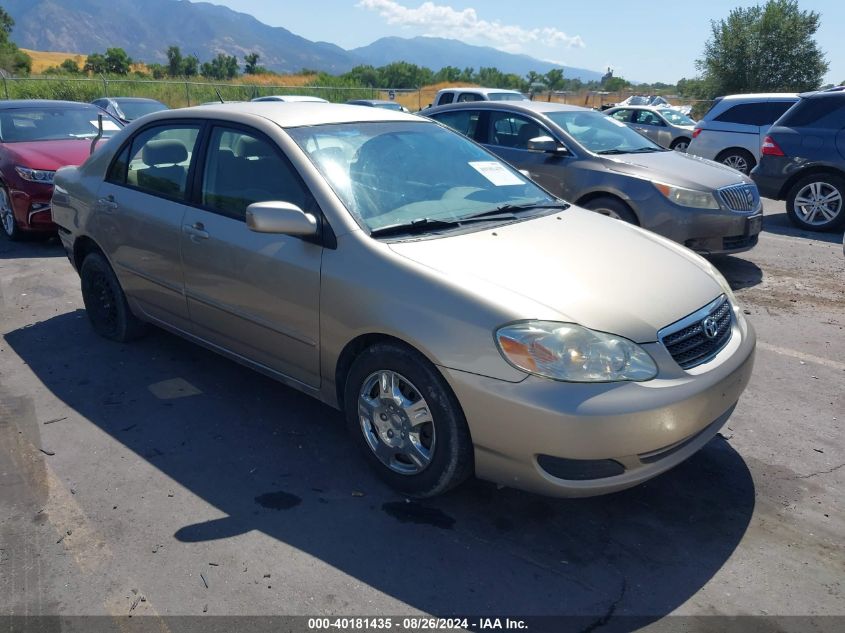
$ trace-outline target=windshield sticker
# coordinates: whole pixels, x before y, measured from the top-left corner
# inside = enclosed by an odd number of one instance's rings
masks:
[[[102,123],[104,131],[117,131],[120,129],[116,124],[116,123],[110,120],[103,119],[103,123]],[[90,121],[91,125],[96,129],[99,129],[99,125],[97,120],[93,120],[95,121]]]
[[[500,163],[493,161],[475,161],[468,164],[477,171],[495,186],[501,186],[524,185],[525,181],[507,169]]]

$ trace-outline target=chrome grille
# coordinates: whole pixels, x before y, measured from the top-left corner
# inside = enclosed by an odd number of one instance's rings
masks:
[[[732,309],[730,303],[724,295],[706,307],[665,328],[658,333],[659,338],[675,361],[684,369],[689,369],[706,362],[714,357],[730,341],[732,329]]]
[[[735,212],[748,213],[754,212],[760,204],[760,194],[755,184],[741,184],[727,187],[717,190],[724,204],[730,209]]]

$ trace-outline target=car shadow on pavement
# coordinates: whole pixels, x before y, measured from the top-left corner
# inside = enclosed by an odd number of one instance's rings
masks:
[[[785,211],[778,213],[765,213],[763,223],[763,232],[792,237],[798,237],[813,240],[841,244],[843,240],[842,230],[829,232],[813,231],[802,230],[791,223]]]
[[[439,615],[583,615],[585,630],[631,630],[670,612],[692,597],[719,571],[743,537],[755,506],[755,488],[746,463],[720,435],[686,462],[658,478],[630,490],[603,497],[583,499],[549,499],[474,480],[440,498],[412,503],[388,489],[372,474],[347,437],[341,414],[319,402],[181,339],[155,329],[144,339],[122,346],[94,335],[81,309],[8,333],[5,340],[52,393],[90,422],[192,493],[227,516],[194,524],[187,515],[169,547],[234,538],[257,529],[416,609]],[[87,446],[69,444],[64,450],[80,451],[83,461]],[[172,504],[162,514],[173,515]]]
[[[61,243],[57,237],[52,237],[48,239],[38,238],[27,238],[18,242],[12,242],[5,238],[5,236],[0,236],[0,260],[7,259],[41,258],[50,257],[65,257],[66,253]]]
[[[729,283],[733,290],[743,289],[755,286],[762,282],[763,272],[756,264],[750,261],[734,255],[711,256],[710,261],[719,271]]]

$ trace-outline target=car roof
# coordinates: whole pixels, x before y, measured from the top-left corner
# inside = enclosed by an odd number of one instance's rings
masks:
[[[823,90],[806,92],[800,94],[800,98],[824,98],[845,99],[845,87],[838,86],[836,87]]]
[[[757,101],[767,99],[797,99],[799,95],[796,93],[751,93],[747,94],[737,94],[720,97],[721,100],[726,101]]]
[[[353,99],[346,102],[349,104],[358,104],[362,103],[377,104],[394,104],[398,102],[394,101],[380,99]]]
[[[594,112],[593,109],[574,105],[537,101],[473,101],[469,102],[454,103],[433,107],[424,111],[440,112],[445,111],[471,108],[475,109],[500,110],[520,110],[529,113],[535,113],[542,114],[550,112],[567,111],[581,111]]]
[[[628,110],[643,110],[661,112],[659,111],[673,110],[674,108],[670,105],[659,105],[655,106],[649,105],[617,105],[610,108],[606,111],[623,109]]]
[[[158,112],[147,116],[147,121],[177,118],[213,118],[217,115],[223,115],[226,119],[231,120],[241,114],[247,122],[250,117],[261,117],[272,121],[284,128],[289,128],[313,125],[363,122],[400,121],[421,122],[422,118],[396,110],[376,108],[367,108],[351,105],[314,102],[294,102],[266,101],[264,102],[242,102],[205,105]]]
[[[453,91],[456,91],[483,94],[496,93],[502,93],[523,94],[516,90],[480,87],[474,86],[476,87],[452,87],[439,90],[438,93]]]
[[[35,108],[95,108],[97,107],[89,103],[73,101],[54,100],[44,99],[24,99],[18,100],[15,99],[11,100],[0,100],[0,109]]]
[[[163,103],[160,101],[155,99],[142,97],[133,97],[115,96],[113,97],[108,97],[108,98],[118,102],[138,102],[159,103]]]

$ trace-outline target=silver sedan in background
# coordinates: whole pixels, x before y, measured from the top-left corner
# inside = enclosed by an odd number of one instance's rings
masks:
[[[607,109],[604,114],[626,124],[663,147],[679,151],[686,151],[692,138],[695,121],[676,109],[665,107],[641,106],[625,106]]]
[[[154,115],[118,133],[83,165],[57,171],[52,211],[63,244],[81,279],[82,294],[93,329],[108,339],[126,342],[151,322],[255,369],[343,411],[353,441],[384,480],[407,495],[431,496],[455,486],[472,474],[513,487],[562,496],[596,495],[629,487],[666,471],[704,446],[726,422],[750,378],[756,339],[724,278],[702,257],[653,233],[565,204],[474,142],[422,117],[376,108],[326,104],[243,103],[182,109]]]

